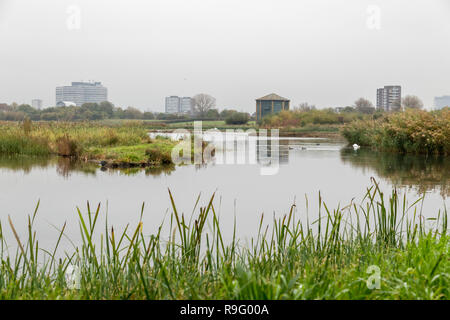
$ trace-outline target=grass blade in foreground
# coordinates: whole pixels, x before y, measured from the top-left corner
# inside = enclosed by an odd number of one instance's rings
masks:
[[[88,209],[87,218],[78,210],[82,241],[81,246],[65,254],[66,258],[58,259],[55,254],[66,226],[61,229],[54,251],[38,248],[36,233],[32,229],[35,213],[30,220],[27,241],[21,241],[11,221],[10,225],[19,247],[14,256],[10,255],[0,222],[0,299],[449,299],[450,276],[448,216],[446,208],[436,214],[432,228],[427,228],[422,216],[417,216],[421,204],[419,200],[410,205],[393,189],[388,198],[374,180],[361,203],[331,210],[320,197],[321,218],[310,224],[308,218],[303,221],[296,218],[296,206],[292,206],[288,214],[266,225],[262,217],[257,226],[259,231],[249,247],[242,246],[236,236],[238,225],[234,227],[231,243],[224,242],[224,234],[214,208],[214,195],[187,225],[184,215],[180,215],[175,205],[175,197],[169,192],[173,210],[168,241],[163,241],[160,227],[157,234],[149,236],[144,233],[142,218],[136,228],[127,228],[121,233],[106,224],[99,244],[94,242],[95,226],[99,214],[99,206],[94,214]],[[64,275],[70,264],[77,267],[80,279],[79,289],[71,289]]]

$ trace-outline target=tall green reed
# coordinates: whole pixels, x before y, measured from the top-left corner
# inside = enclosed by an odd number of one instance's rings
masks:
[[[318,218],[310,222],[308,210],[305,219],[298,219],[297,205],[291,206],[288,213],[267,223],[263,215],[259,222],[257,236],[251,239],[248,246],[242,245],[236,235],[237,226],[235,221],[230,241],[225,241],[219,217],[216,213],[213,195],[206,204],[188,219],[177,209],[175,198],[169,189],[172,212],[169,218],[169,236],[163,237],[164,224],[160,225],[157,232],[149,236],[144,232],[144,204],[142,208],[139,221],[135,227],[127,225],[121,232],[109,225],[107,217],[102,233],[97,230],[101,209],[100,204],[93,210],[88,202],[86,214],[77,208],[81,242],[72,252],[58,252],[67,224],[60,229],[54,248],[50,250],[40,249],[36,232],[33,227],[39,206],[28,219],[27,236],[25,241],[21,239],[11,218],[7,218],[16,243],[16,254],[10,254],[4,235],[4,229],[0,222],[0,298],[75,298],[116,299],[171,299],[190,298],[195,299],[216,298],[239,299],[282,299],[388,297],[411,297],[413,292],[398,289],[399,279],[410,276],[415,279],[411,270],[398,274],[403,267],[421,271],[416,285],[421,297],[442,298],[448,296],[449,273],[447,223],[448,217],[445,207],[436,217],[424,221],[420,207],[423,197],[409,205],[405,196],[401,197],[395,188],[387,197],[382,191],[377,181],[373,180],[359,204],[354,203],[331,210],[319,194]],[[389,276],[385,281],[387,288],[384,293],[368,291],[362,278],[369,263],[384,265]],[[71,289],[65,277],[69,266],[74,266],[80,273],[80,289]],[[427,257],[425,262],[417,262],[422,255]],[[195,211],[200,203],[200,195],[194,206]],[[431,228],[425,222],[434,223]]]

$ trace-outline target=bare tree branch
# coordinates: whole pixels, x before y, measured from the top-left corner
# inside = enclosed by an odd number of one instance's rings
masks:
[[[216,99],[208,94],[202,94],[198,94],[197,95],[193,97],[194,105],[194,112],[198,115],[202,117],[205,116],[208,111],[216,106]]]
[[[416,96],[408,95],[402,99],[402,104],[405,110],[406,109],[422,109],[424,105],[420,98],[419,98]]]
[[[356,101],[355,102],[355,109],[359,112],[365,113],[367,114],[371,114],[375,112],[375,109],[372,103],[368,100],[364,98],[360,98]]]

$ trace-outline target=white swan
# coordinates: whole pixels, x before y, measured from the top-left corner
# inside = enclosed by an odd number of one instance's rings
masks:
[[[358,144],[354,144],[353,147],[354,150],[356,150],[360,149],[360,146]]]

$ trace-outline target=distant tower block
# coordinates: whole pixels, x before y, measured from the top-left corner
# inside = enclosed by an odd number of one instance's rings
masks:
[[[377,89],[377,108],[381,110],[388,111],[392,111],[395,107],[399,107],[401,104],[402,93],[401,90],[401,86],[386,86],[383,88]]]
[[[102,86],[101,82],[72,82],[71,86],[64,86],[56,88],[56,104],[63,101],[69,101],[74,102],[77,106],[81,106],[85,103],[98,103],[108,101],[107,87]]]

